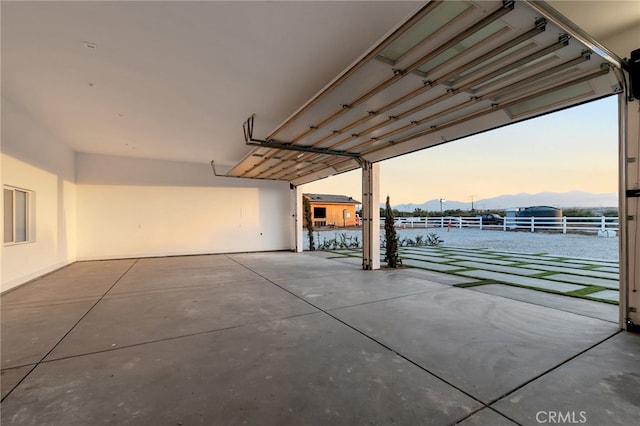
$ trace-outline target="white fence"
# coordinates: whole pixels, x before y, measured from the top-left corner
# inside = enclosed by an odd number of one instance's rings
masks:
[[[505,217],[503,223],[483,223],[482,217],[449,217],[401,217],[395,218],[395,226],[401,228],[474,228],[509,231],[524,230],[532,232],[541,231],[564,233],[596,233],[600,235],[613,236],[617,235],[619,223],[617,217],[607,217],[603,216],[591,217]],[[381,226],[384,226],[385,218],[381,219]]]

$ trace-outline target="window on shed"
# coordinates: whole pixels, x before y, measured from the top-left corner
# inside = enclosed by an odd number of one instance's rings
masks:
[[[314,218],[326,218],[326,207],[314,207]]]

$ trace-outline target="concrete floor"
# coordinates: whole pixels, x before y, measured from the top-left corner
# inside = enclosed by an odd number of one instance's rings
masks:
[[[74,264],[1,296],[2,424],[62,425],[115,424],[169,425],[216,424],[322,425],[329,424],[537,425],[560,419],[591,425],[634,425],[640,417],[640,336],[620,331],[616,323],[588,313],[587,307],[544,306],[544,298],[529,303],[521,293],[510,297],[454,287],[463,278],[432,272],[407,269],[391,271],[361,271],[352,259],[331,259],[328,254],[262,253],[83,262]]]

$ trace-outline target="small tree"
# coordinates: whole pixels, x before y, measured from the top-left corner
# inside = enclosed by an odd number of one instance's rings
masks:
[[[313,252],[315,249],[314,239],[313,232],[313,226],[311,210],[311,205],[309,200],[307,197],[303,197],[304,221],[304,225],[307,230],[308,234],[309,242],[309,249]]]
[[[390,268],[396,268],[402,264],[398,251],[398,240],[394,224],[394,217],[392,209],[391,210],[389,195],[386,199],[385,218],[385,240],[386,238],[385,247],[385,261]]]

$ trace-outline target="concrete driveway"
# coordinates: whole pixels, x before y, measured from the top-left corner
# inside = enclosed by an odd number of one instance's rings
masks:
[[[323,425],[328,424],[537,425],[570,415],[588,425],[633,425],[640,414],[640,336],[620,331],[614,321],[580,314],[581,310],[540,304],[452,285],[474,279],[412,269],[361,271],[354,258],[331,259],[327,253],[299,254],[279,252],[79,262],[2,295],[2,424],[62,425],[111,424],[216,424]]]

